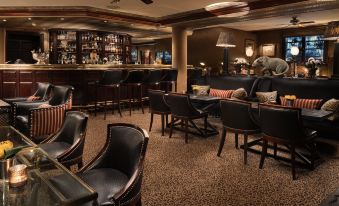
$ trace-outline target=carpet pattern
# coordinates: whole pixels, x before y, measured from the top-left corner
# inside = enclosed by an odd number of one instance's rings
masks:
[[[288,164],[266,157],[264,168],[260,171],[259,166],[260,154],[248,153],[248,165],[243,165],[243,150],[234,148],[234,134],[227,134],[226,141],[220,158],[216,156],[221,135],[205,138],[189,136],[189,144],[184,144],[184,134],[178,131],[174,131],[172,138],[168,138],[169,130],[165,131],[165,136],[161,136],[160,116],[155,115],[146,156],[142,194],[143,205],[149,206],[182,205],[209,205],[213,206],[224,205],[317,205],[339,186],[339,168],[337,151],[338,145],[331,145],[331,154],[323,154],[324,161],[313,171],[297,168],[297,181],[292,181],[291,169]],[[150,115],[146,109],[144,114],[137,110],[130,117],[128,112],[123,112],[123,117],[109,114],[107,120],[103,120],[103,115],[99,113],[98,117],[90,116],[85,145],[84,156],[85,164],[97,154],[103,146],[105,141],[107,124],[121,122],[134,124],[148,130],[150,119]],[[212,119],[212,123],[220,129],[219,119]],[[238,143],[242,143],[243,139],[240,134]]]

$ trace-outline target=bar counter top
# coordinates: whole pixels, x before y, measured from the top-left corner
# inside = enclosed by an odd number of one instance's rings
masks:
[[[0,70],[97,70],[118,69],[170,69],[173,67],[171,65],[153,64],[38,64],[0,64]],[[191,67],[193,66],[189,66],[187,67]]]

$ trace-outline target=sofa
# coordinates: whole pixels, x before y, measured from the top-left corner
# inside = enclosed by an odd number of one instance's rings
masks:
[[[258,101],[256,98],[256,92],[266,92],[277,91],[278,94],[277,99],[278,104],[280,104],[280,96],[289,95],[295,95],[299,98],[308,99],[323,99],[322,104],[332,98],[339,99],[339,80],[329,79],[301,79],[287,78],[265,77],[241,76],[220,76],[216,77],[209,77],[198,83],[202,85],[210,85],[211,88],[227,90],[234,90],[239,88],[243,88],[247,91],[248,97],[246,100],[251,101]],[[330,138],[339,140],[339,120],[334,121],[328,120],[321,121],[313,120],[304,120],[304,126],[317,130],[320,137]]]

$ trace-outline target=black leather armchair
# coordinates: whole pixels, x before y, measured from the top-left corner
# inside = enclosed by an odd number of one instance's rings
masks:
[[[171,93],[165,98],[166,102],[169,106],[172,115],[171,116],[171,126],[170,133],[169,137],[171,138],[173,130],[173,126],[175,122],[179,120],[184,123],[185,127],[185,143],[188,143],[188,131],[189,123],[202,134],[206,135],[207,129],[207,123],[208,113],[204,111],[196,109],[192,104],[191,102],[188,94]],[[199,129],[193,121],[193,120],[197,119],[201,119],[202,117],[204,120],[204,132]]]
[[[85,139],[88,117],[87,115],[81,112],[76,111],[72,111],[66,113],[65,121],[60,129],[57,133],[53,135],[41,142],[39,146],[44,150],[52,157],[56,159],[60,162],[67,167],[69,167],[72,165],[77,164],[80,169],[83,165],[82,156],[84,147]]]
[[[263,136],[263,144],[261,158],[259,168],[262,169],[267,152],[268,141],[278,144],[282,144],[288,147],[291,153],[292,175],[294,181],[296,179],[295,164],[295,156],[302,158],[303,156],[296,154],[296,147],[306,148],[310,153],[311,158],[310,163],[310,168],[313,170],[316,151],[315,145],[313,141],[317,136],[316,131],[304,128],[301,116],[301,109],[288,107],[268,105],[264,104],[259,104],[259,112],[260,124]]]
[[[52,134],[59,130],[59,129],[63,123],[66,110],[71,109],[72,105],[72,93],[74,88],[70,86],[54,86],[52,92],[51,98],[47,101],[41,102],[14,102],[14,123],[15,127],[32,139],[33,141],[38,142],[42,141],[47,136]]]
[[[94,189],[98,192],[97,205],[141,205],[141,188],[143,172],[143,166],[148,140],[148,135],[146,131],[136,126],[129,124],[118,123],[108,125],[107,138],[106,144],[102,150],[90,163],[86,165],[79,171],[78,176]]]
[[[167,92],[172,90],[171,88],[174,83],[175,89],[174,87],[174,92],[178,91],[177,90],[177,82],[178,70],[176,69],[167,69],[169,70],[164,70],[165,72],[161,82],[162,83],[165,85],[165,90],[166,94]]]
[[[32,99],[34,101],[44,101],[48,100],[51,90],[53,86],[52,84],[48,83],[44,83],[38,82],[37,85],[37,89],[31,96],[36,98]],[[27,101],[29,97],[17,97],[13,98],[7,98],[3,101],[5,101],[10,104],[14,103],[15,102],[22,102]]]
[[[222,151],[226,136],[226,131],[235,132],[235,142],[237,150],[238,148],[238,134],[244,134],[244,164],[247,164],[247,147],[248,135],[260,134],[261,132],[259,127],[254,120],[254,117],[252,117],[251,108],[251,103],[242,101],[226,99],[220,101],[221,113],[221,118],[223,126],[223,130],[217,156],[221,156],[220,155]]]
[[[166,116],[166,127],[168,124],[168,116],[171,112],[170,109],[164,99],[165,92],[160,90],[148,90],[149,96],[150,108],[151,118],[149,130],[150,132],[152,127],[153,122],[153,118],[154,114],[158,114],[161,115],[162,131],[162,137],[164,134],[164,130],[165,118]]]

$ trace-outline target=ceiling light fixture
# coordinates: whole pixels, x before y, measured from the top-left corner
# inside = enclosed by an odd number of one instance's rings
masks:
[[[109,21],[105,20],[104,19],[104,23],[107,23]]]
[[[3,22],[6,22],[8,20],[4,19],[3,18]]]
[[[26,19],[30,20],[28,21],[31,21],[33,19],[30,17]]]
[[[32,23],[32,26],[35,27],[36,25],[36,23]]]
[[[65,20],[65,18],[61,17],[63,18],[60,18],[61,21]]]
[[[211,4],[205,7],[205,10],[209,12],[213,13],[217,16],[222,18],[227,17],[238,17],[247,15],[249,13],[250,9],[247,2],[221,2],[217,3]],[[221,9],[225,9],[228,8],[237,10],[238,9],[240,11],[236,11],[231,13],[223,14],[221,10],[220,12]]]

